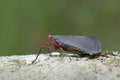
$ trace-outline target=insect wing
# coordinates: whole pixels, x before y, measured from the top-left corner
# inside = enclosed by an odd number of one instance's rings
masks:
[[[62,45],[73,46],[75,48],[80,49],[78,50],[83,51],[92,55],[95,54],[99,54],[97,53],[101,52],[101,45],[99,41],[96,37],[90,36],[58,36],[54,35],[53,38],[59,43],[64,44]]]

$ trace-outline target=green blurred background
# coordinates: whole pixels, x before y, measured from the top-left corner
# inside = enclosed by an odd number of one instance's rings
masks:
[[[0,55],[4,55],[23,54],[31,54],[37,52],[37,51],[41,44],[45,44],[48,40],[47,34],[62,35],[76,35],[91,36],[95,36],[100,40],[102,44],[103,50],[110,50],[119,51],[120,47],[119,43],[120,39],[119,33],[120,29],[120,0],[0,0]]]

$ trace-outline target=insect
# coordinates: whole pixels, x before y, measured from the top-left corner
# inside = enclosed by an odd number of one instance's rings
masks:
[[[70,51],[78,54],[82,54],[95,55],[100,53],[101,51],[101,44],[100,42],[96,37],[92,36],[69,36],[55,35],[48,35],[48,36],[51,46],[49,45],[42,45],[36,57],[32,62],[33,63],[35,62],[38,57],[40,53],[43,48],[50,50],[56,50],[58,49],[66,51]]]

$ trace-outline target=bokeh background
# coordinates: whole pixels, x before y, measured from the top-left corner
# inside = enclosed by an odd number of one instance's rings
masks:
[[[48,40],[47,34],[62,35],[70,35],[91,36],[95,36],[101,41],[103,50],[110,50],[119,51],[120,47],[120,43],[119,45],[120,39],[119,33],[120,29],[120,0],[0,0],[0,55],[31,54],[37,52],[41,45],[46,43]]]

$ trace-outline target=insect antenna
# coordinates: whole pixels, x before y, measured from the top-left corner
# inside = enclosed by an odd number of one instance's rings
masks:
[[[36,56],[36,58],[31,62],[33,63],[37,60],[38,56],[39,56],[42,49],[42,47],[41,47],[38,52]]]

